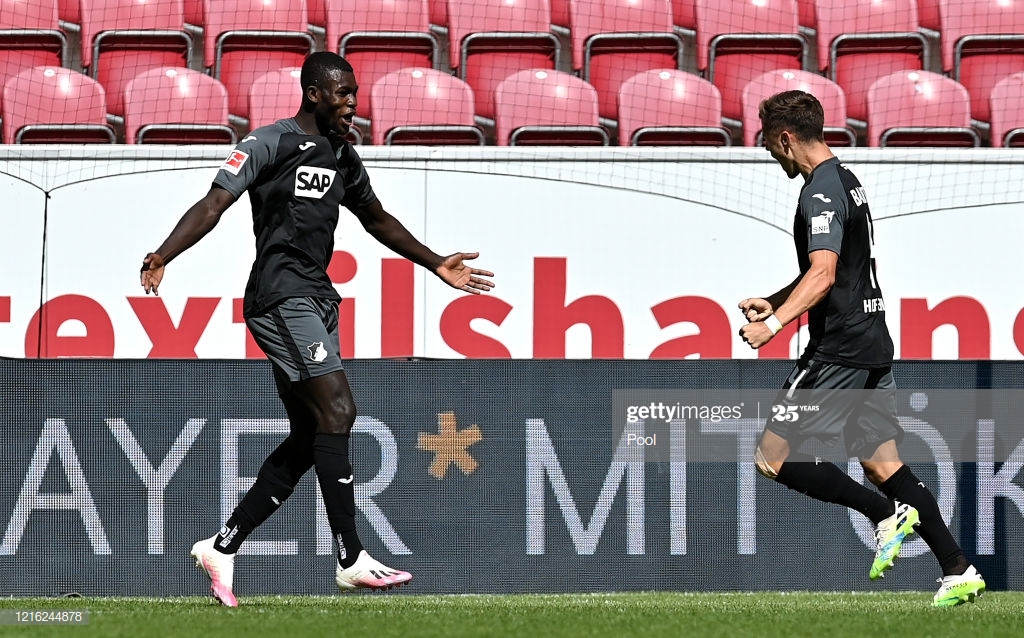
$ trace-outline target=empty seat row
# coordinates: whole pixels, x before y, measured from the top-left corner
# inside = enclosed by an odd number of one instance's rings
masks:
[[[606,145],[612,142],[599,117],[599,103],[596,88],[572,74],[548,69],[527,69],[509,76],[495,88],[494,131],[498,145]],[[375,105],[370,112],[373,144],[485,144],[485,132],[476,125],[474,92],[467,83],[449,74],[429,68],[413,67],[386,74],[371,89]],[[616,126],[619,145],[729,145],[732,134],[722,126],[720,91],[707,80],[675,69],[642,71],[624,82],[616,98],[620,115]],[[124,140],[129,143],[230,143],[237,137],[228,123],[228,95],[221,82],[194,70],[167,67],[147,71],[128,82],[125,91]],[[115,142],[115,133],[106,120],[106,95],[101,85],[87,76],[62,67],[43,67],[26,70],[8,81],[3,90],[3,141],[9,143],[52,142]],[[979,146],[980,138],[971,126],[969,101],[965,87],[944,76],[924,71],[902,71],[878,79],[868,91],[868,145]],[[846,125],[846,98],[840,86],[816,74],[796,69],[770,71],[752,80],[743,90],[743,140],[745,145],[760,145],[758,104],[764,97],[783,90],[800,89],[816,95],[825,107],[826,140],[833,145],[855,145],[856,137]],[[290,68],[264,75],[255,82],[248,96],[253,128],[293,115],[296,109],[299,68]],[[1024,72],[1001,81],[992,97],[992,146],[1024,145]]]
[[[978,147],[982,140],[971,124],[969,95],[963,86],[942,74],[914,70],[896,72],[877,79],[869,89],[867,103],[867,134],[869,146]],[[608,135],[600,125],[597,89],[574,75],[545,69],[519,71],[501,82],[496,90],[495,127],[497,144],[608,145]],[[730,133],[721,126],[721,95],[714,85],[691,74],[667,69],[640,72],[624,82],[617,96],[620,118],[617,124],[620,145],[729,145]],[[472,124],[472,88],[446,74],[428,69],[408,69],[387,75],[374,85],[373,143],[444,143],[429,136],[444,125],[458,125],[467,142]],[[742,99],[744,144],[760,144],[759,101],[779,91],[798,89],[813,93],[825,107],[826,140],[833,145],[855,145],[856,137],[848,127],[845,96],[840,86],[816,74],[796,69],[768,71],[745,85]],[[994,121],[992,131],[994,147],[1024,140],[1024,72],[1003,80],[993,97]],[[392,125],[402,129],[403,140],[395,140]],[[446,116],[443,104],[451,104],[454,115]]]
[[[109,114],[123,116],[125,108],[122,99],[127,83],[145,70],[170,66],[191,68],[194,47],[193,36],[185,27],[184,7],[181,0],[157,0],[149,3],[127,0],[77,0],[57,6],[52,0],[0,0],[0,82],[25,69],[42,65],[69,66],[68,38],[59,28],[59,16],[73,6],[79,29],[81,67],[107,90]],[[314,38],[308,31],[304,0],[256,2],[249,0],[219,0],[205,3],[206,36],[202,45],[207,72],[227,85],[231,112],[246,118],[245,92],[256,78],[271,70],[298,64],[317,47]]]
[[[741,89],[754,77],[772,68],[806,68],[807,42],[799,30],[802,4],[787,0],[567,0],[562,3],[570,25],[571,51],[561,51],[560,39],[551,32],[558,6],[548,0],[451,0],[444,5],[449,47],[447,67],[475,88],[478,116],[490,118],[495,88],[509,74],[525,68],[562,68],[562,59],[598,90],[601,117],[617,119],[615,95],[623,80],[647,68],[684,68],[684,42],[677,32],[679,7],[691,6],[696,40],[696,68],[721,90],[725,117],[741,118]],[[60,14],[81,24],[82,65],[110,91],[112,114],[120,115],[123,82],[145,68],[169,65],[189,66],[190,34],[183,29],[186,21],[202,25],[204,61],[210,73],[228,86],[231,113],[246,119],[245,91],[254,79],[265,72],[294,64],[315,45],[306,24],[323,18],[327,47],[350,58],[362,83],[370,86],[385,73],[409,66],[441,67],[440,44],[430,27],[435,17],[430,0],[370,0],[355,4],[332,0],[306,3],[302,0],[246,0],[133,2],[129,0],[67,0],[61,3]],[[817,0],[812,12],[817,31],[819,71],[839,83],[850,97],[849,117],[863,121],[867,88],[874,79],[900,69],[928,69],[929,41],[919,32],[918,0]],[[999,79],[1024,67],[1024,3],[1001,0],[941,0],[943,67],[972,92],[974,119],[988,121],[988,94]],[[49,33],[57,44],[54,0],[2,0],[4,28],[20,25]],[[33,57],[30,65],[55,63]]]
[[[63,67],[41,66],[25,70],[8,80],[3,88],[2,120],[3,143],[113,143],[117,141],[114,129],[107,122],[109,96],[99,83],[85,75]],[[166,67],[145,71],[125,84],[124,138],[127,143],[204,143],[219,144],[234,143],[238,137],[228,122],[228,99],[225,87],[212,77],[190,69]]]

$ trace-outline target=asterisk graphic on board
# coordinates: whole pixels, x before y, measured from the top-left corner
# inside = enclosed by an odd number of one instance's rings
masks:
[[[455,414],[451,412],[438,413],[438,433],[419,432],[417,448],[421,450],[434,453],[434,459],[429,468],[429,473],[438,479],[444,478],[450,465],[457,465],[464,474],[470,474],[477,469],[478,463],[469,452],[467,448],[483,439],[479,426],[474,424],[467,428],[458,431]]]

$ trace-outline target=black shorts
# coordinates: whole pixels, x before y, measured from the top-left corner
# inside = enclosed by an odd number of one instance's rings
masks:
[[[896,385],[889,367],[869,369],[854,368],[812,360],[796,364],[773,405],[773,413],[766,423],[766,428],[789,442],[792,449],[799,447],[806,439],[813,438],[832,445],[843,435],[849,457],[869,458],[881,443],[891,440],[900,443],[903,437],[903,430],[898,421],[896,409]]]
[[[338,306],[336,302],[319,298],[288,298],[261,316],[246,319],[246,323],[255,341],[274,365],[276,377],[284,376],[294,383],[344,369],[341,362],[338,328]]]

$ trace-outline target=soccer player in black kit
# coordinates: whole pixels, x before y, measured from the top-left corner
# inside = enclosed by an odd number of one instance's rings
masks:
[[[478,257],[477,253],[455,253],[444,258],[430,250],[384,209],[354,148],[345,139],[356,111],[358,86],[350,63],[332,52],[310,54],[301,70],[302,103],[295,116],[252,131],[234,149],[219,170],[207,195],[190,208],[158,249],[145,257],[140,278],[145,291],[156,295],[167,264],[206,235],[243,192],[249,191],[257,253],[244,296],[244,314],[249,331],[272,363],[276,384],[290,421],[290,434],[265,460],[254,483],[217,535],[195,543],[191,553],[212,580],[211,594],[225,606],[238,605],[232,587],[235,554],[243,541],[285,501],[308,469],[315,468],[331,529],[337,543],[336,583],[341,590],[388,589],[411,581],[411,574],[382,565],[363,549],[356,531],[353,471],[349,458],[349,437],[357,412],[341,360],[338,332],[338,295],[326,272],[333,250],[340,205],[350,209],[373,238],[400,255],[430,270],[451,287],[473,293],[491,290],[493,273],[469,267],[464,261]]]
[[[809,312],[809,343],[777,397],[776,415],[768,419],[754,456],[759,473],[805,495],[860,511],[876,525],[876,554],[868,576],[874,580],[891,568],[905,538],[916,531],[926,542],[943,568],[940,587],[933,599],[933,606],[950,606],[972,601],[986,589],[983,578],[969,562],[946,526],[934,496],[899,458],[897,446],[904,436],[896,415],[895,384],[891,373],[893,346],[885,321],[885,308],[872,257],[873,227],[865,191],[853,173],[834,156],[823,137],[824,109],[815,97],[803,91],[784,91],[762,101],[759,111],[766,148],[791,179],[799,175],[805,179],[793,225],[800,275],[783,289],[766,298],[747,298],[738,305],[749,322],[740,331],[741,338],[756,350],[770,341],[786,324]],[[869,480],[881,491],[882,496],[851,479],[835,465],[795,451],[808,437],[832,443],[843,434],[849,457],[859,459]],[[796,419],[786,418],[810,397],[819,412],[799,412]]]

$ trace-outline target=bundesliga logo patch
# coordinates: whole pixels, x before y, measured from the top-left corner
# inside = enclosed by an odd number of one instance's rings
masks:
[[[834,211],[824,211],[819,215],[812,218],[811,234],[830,234],[830,225],[835,213]]]
[[[221,167],[221,169],[237,176],[245,162],[249,159],[249,155],[246,153],[237,149],[232,151]]]

